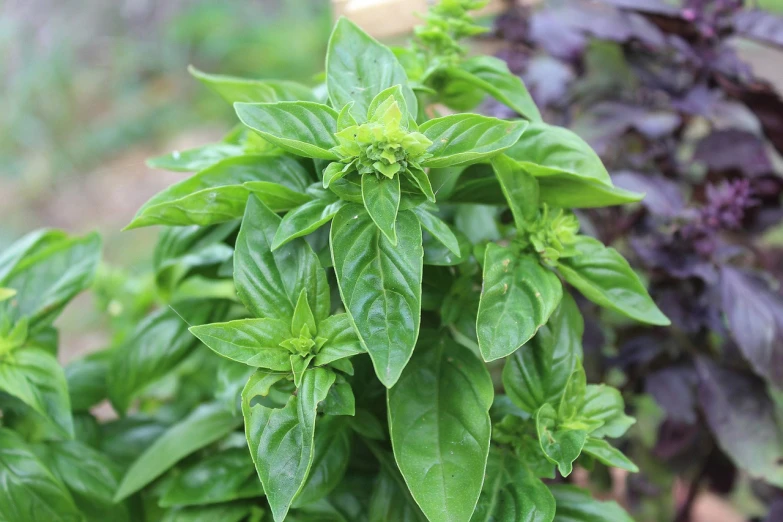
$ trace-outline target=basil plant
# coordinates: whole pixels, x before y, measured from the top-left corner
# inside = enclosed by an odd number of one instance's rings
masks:
[[[543,123],[522,82],[494,59],[467,56],[458,39],[479,32],[466,13],[476,2],[445,1],[434,8],[409,49],[388,49],[345,18],[337,21],[327,49],[325,85],[313,89],[293,82],[252,80],[190,72],[232,104],[240,123],[222,142],[154,158],[151,166],[195,173],[147,201],[127,228],[162,225],[149,280],[155,294],[140,306],[113,306],[140,298],[132,277],[108,286],[109,311],[126,317],[108,348],[60,369],[42,342],[60,302],[86,286],[59,273],[74,277],[95,264],[92,238],[77,245],[55,233],[53,247],[29,236],[3,255],[0,269],[0,384],[4,427],[0,429],[0,520],[296,521],[629,521],[623,508],[566,483],[574,467],[638,469],[614,444],[634,424],[617,389],[587,382],[582,364],[583,321],[577,302],[589,300],[630,321],[668,325],[632,268],[617,252],[582,232],[573,210],[639,201],[641,195],[615,188],[597,155],[571,131]],[[503,120],[467,112],[487,95],[511,106],[528,119]],[[100,423],[91,407],[107,398],[120,418]],[[47,278],[35,271],[49,262]]]

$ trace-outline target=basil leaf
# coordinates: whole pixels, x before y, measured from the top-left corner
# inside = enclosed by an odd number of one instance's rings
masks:
[[[470,350],[442,337],[428,335],[422,339],[410,365],[406,367],[398,383],[387,392],[389,426],[395,458],[414,498],[430,520],[469,520],[474,510],[481,490],[490,442],[490,425],[489,410],[493,397],[493,385],[486,367]]]
[[[506,154],[518,162],[522,168],[537,178],[539,183],[541,200],[553,206],[568,208],[593,208],[639,201],[644,195],[618,188],[613,185],[606,169],[598,156],[589,145],[570,130],[540,122],[535,122],[530,124],[522,137],[514,146],[507,150]]]
[[[540,122],[542,117],[535,103],[523,82],[519,77],[510,72],[505,61],[491,56],[478,56],[463,61],[459,66],[446,68],[446,74],[455,79],[464,81],[482,90],[527,119],[536,122]]]
[[[4,276],[0,281],[0,287],[16,290],[17,294],[14,299],[0,301],[0,317],[4,316],[17,319],[28,318],[30,332],[49,326],[70,300],[77,294],[91,285],[100,260],[101,250],[101,238],[95,233],[80,237],[68,237],[55,233],[29,236],[20,240],[21,245],[12,245],[11,250],[0,263],[8,267]],[[16,257],[19,253],[24,257]]]
[[[434,203],[436,199],[430,181],[429,177],[425,171],[421,169],[413,167],[409,167],[406,172],[406,174],[415,184],[429,201]]]
[[[524,231],[537,217],[539,206],[539,189],[537,180],[523,169],[519,167],[518,163],[503,154],[492,159],[492,166],[509,207],[512,212],[517,230]]]
[[[243,102],[268,102],[304,100],[315,100],[312,90],[305,86],[292,81],[256,80],[231,76],[207,74],[190,65],[188,69],[190,74],[224,98],[228,103]]]
[[[484,361],[490,361],[504,357],[514,352],[531,339],[541,326],[545,324],[559,303],[563,293],[561,283],[555,274],[542,266],[533,255],[520,255],[512,247],[504,247],[493,243],[488,245],[485,253],[483,275],[483,283],[476,324],[479,345]]]
[[[382,179],[374,175],[363,175],[361,183],[364,206],[373,221],[393,246],[397,244],[395,225],[401,197],[399,175],[391,179],[386,178]]]
[[[458,230],[449,230],[453,234],[459,248],[460,255],[456,256],[441,240],[436,239],[434,235],[430,234],[425,235],[423,239],[424,255],[424,264],[438,266],[455,266],[464,263],[470,259],[472,252],[472,246],[465,234]],[[451,244],[451,239],[446,235],[441,238]]]
[[[558,307],[545,325],[540,328],[527,347],[516,351],[508,358],[503,370],[503,384],[506,393],[516,406],[532,415],[538,408],[547,403],[558,404],[571,374],[582,358],[582,347],[581,340],[584,329],[582,316],[574,300],[569,294],[565,293]]]
[[[565,421],[571,421],[576,417],[585,402],[587,385],[586,380],[586,375],[584,369],[581,364],[576,366],[569,377],[559,403],[557,414],[558,419],[561,423]],[[579,420],[584,422],[588,425],[581,427],[584,429],[591,429],[594,423],[599,426],[604,421],[600,420],[592,419],[590,415],[581,415]]]
[[[459,241],[447,224],[431,213],[419,207],[416,207],[411,210],[416,216],[424,229],[428,231],[432,236],[445,246],[459,259],[461,255],[461,251]]]
[[[343,313],[333,315],[325,319],[318,324],[318,335],[328,340],[319,351],[314,360],[315,366],[322,366],[344,358],[365,352],[349,317],[347,313]]]
[[[245,448],[230,448],[207,457],[186,468],[166,485],[159,503],[161,507],[186,506],[200,506],[232,501],[239,499],[259,497],[264,495],[263,488],[256,475],[252,460]]]
[[[520,521],[531,522],[551,522],[555,513],[555,501],[547,486],[530,472],[522,461],[515,455],[491,449],[487,462],[486,475],[479,500],[470,522]]]
[[[137,492],[157,478],[186,456],[220,439],[241,425],[241,419],[217,404],[203,404],[197,408],[184,419],[172,426],[164,433],[137,458],[126,472],[114,496],[114,501],[118,502]]]
[[[84,520],[65,486],[51,474],[35,455],[20,436],[7,428],[0,428],[0,519],[10,521],[23,521],[80,522]]]
[[[290,353],[279,344],[292,336],[290,324],[276,319],[262,319],[245,319],[232,321],[224,323],[214,323],[191,327],[189,331],[216,353],[227,358],[250,366],[264,368],[277,371],[286,371],[290,368],[289,359]]]
[[[330,292],[324,271],[311,247],[301,239],[295,240],[272,252],[271,247],[276,232],[280,224],[280,218],[255,197],[250,197],[237,239],[234,260],[234,278],[239,298],[256,317],[274,318],[289,323],[293,315],[295,304],[302,290],[306,288],[308,300],[318,321],[330,315]]]
[[[269,374],[261,370],[251,377],[243,393],[242,407],[248,444],[275,520],[279,522],[285,518],[293,500],[303,487],[313,462],[316,413],[318,403],[324,400],[335,379],[335,373],[321,368],[313,368],[304,372],[303,380],[295,395],[291,395],[283,408],[269,408],[253,401],[257,394],[264,395],[269,393]],[[271,381],[280,378],[272,376]]]
[[[291,153],[301,156],[335,161],[339,158],[330,149],[338,144],[334,135],[337,131],[337,112],[329,106],[311,102],[280,102],[276,103],[236,103],[234,106],[239,120],[266,140]]]
[[[251,186],[259,198],[276,211],[284,211],[307,202],[310,198],[304,192],[311,181],[305,169],[295,160],[289,157],[242,156],[224,160],[160,192],[141,207],[125,230],[154,225],[169,225],[173,226],[194,225],[204,226],[229,221],[243,216]]]
[[[243,520],[250,514],[254,512],[263,514],[263,512],[249,502],[233,502],[223,504],[207,506],[176,508],[167,512],[160,522],[212,522],[216,521],[225,522],[239,522]]]
[[[336,382],[331,388],[323,406],[323,414],[330,416],[355,416],[355,397],[351,385],[347,382]]]
[[[606,441],[592,437],[588,437],[583,448],[584,452],[592,456],[597,460],[606,465],[626,470],[630,472],[635,473],[639,471],[638,467],[619,450],[612,446]]]
[[[602,385],[587,385],[583,400],[576,414],[576,422],[581,422],[589,431],[592,436],[598,438],[607,437],[616,438],[622,436],[635,421],[632,417],[625,415],[624,401],[619,391],[611,386]]]
[[[393,386],[411,356],[418,336],[421,303],[422,259],[423,254],[420,225],[414,215],[408,211],[400,212],[397,219],[397,246],[392,245],[381,233],[366,211],[357,205],[347,205],[340,209],[333,221],[331,231],[331,252],[341,297],[356,329],[363,348],[369,353],[379,380],[388,387]]]
[[[338,417],[325,417],[318,422],[318,429],[315,433],[314,440],[314,456],[307,480],[293,503],[293,507],[306,506],[320,500],[329,494],[342,480],[348,467],[350,456],[350,431],[346,422]]]
[[[544,404],[536,413],[536,427],[541,449],[548,460],[557,466],[562,476],[567,477],[572,471],[574,461],[579,457],[588,434],[583,430],[563,429],[557,427],[558,418],[555,409],[549,404]]]
[[[89,521],[100,522],[109,520],[120,522],[129,520],[129,512],[123,504],[114,504],[113,497],[120,478],[120,472],[116,465],[105,455],[77,441],[66,441],[64,442],[51,442],[36,445],[33,450],[52,472],[69,490],[77,506]]]
[[[108,397],[107,385],[106,381],[112,355],[111,351],[104,350],[70,362],[64,369],[64,373],[67,383],[67,388],[69,392],[71,407],[73,411],[85,411]]]
[[[329,193],[323,197],[318,197],[288,212],[283,218],[275,234],[272,244],[272,249],[275,250],[295,238],[308,235],[330,221],[342,206],[345,203]]]
[[[3,355],[0,359],[0,390],[16,397],[50,422],[60,435],[67,438],[72,438],[74,433],[70,402],[65,375],[55,356],[41,349],[25,347]]]
[[[177,151],[164,155],[148,159],[146,163],[149,168],[185,172],[196,172],[207,168],[225,159],[241,156],[245,154],[245,147],[234,144],[220,142],[182,151]]]
[[[42,229],[29,233],[3,249],[0,253],[0,281],[4,280],[20,261],[26,257],[30,257],[56,244],[68,239],[68,235],[62,231],[54,229]]]
[[[375,481],[370,501],[369,509],[368,522],[427,522],[427,519],[409,495],[406,486],[401,477],[396,478],[389,472],[382,468]]]
[[[589,491],[563,484],[549,485],[550,490],[556,501],[556,511],[554,522],[633,522],[632,518],[614,501],[600,501],[593,498]]]
[[[562,259],[558,265],[558,270],[566,281],[578,289],[585,297],[601,306],[609,308],[623,315],[644,323],[665,326],[671,324],[668,318],[663,314],[652,300],[639,278],[624,258],[615,249],[605,247],[599,240],[581,235],[575,246],[579,254],[575,256]]]
[[[404,69],[391,50],[368,35],[352,22],[342,17],[337,23],[330,37],[326,59],[326,81],[330,101],[334,107],[341,108],[353,101],[351,112],[359,123],[367,120],[369,108],[374,98],[383,91],[397,85],[401,86],[409,114],[416,115],[419,110],[416,97],[408,85],[408,79]]]
[[[456,114],[430,120],[421,125],[419,131],[434,143],[426,151],[433,156],[422,161],[420,166],[438,168],[475,163],[491,157],[511,147],[518,141],[528,124],[524,121],[509,121],[473,114]]]

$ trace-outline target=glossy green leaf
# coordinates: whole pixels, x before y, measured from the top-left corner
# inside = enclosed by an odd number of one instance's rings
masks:
[[[169,510],[161,520],[160,522],[240,522],[253,512],[261,511],[251,503],[241,501],[222,504],[207,506],[176,508]]]
[[[562,259],[558,266],[558,270],[567,282],[574,286],[587,298],[601,306],[609,308],[623,315],[644,323],[666,326],[670,324],[669,320],[659,309],[650,297],[640,279],[627,262],[615,249],[605,247],[599,240],[581,235],[576,245],[579,255]]]
[[[431,234],[427,234],[423,237],[424,257],[424,264],[438,266],[456,266],[470,259],[473,246],[462,231],[449,229],[452,233],[456,241],[459,248],[460,255],[456,256],[443,242],[437,239]],[[451,242],[449,237],[444,235],[444,240]]]
[[[492,159],[492,166],[504,195],[514,217],[516,227],[518,231],[524,231],[537,218],[539,206],[539,189],[537,180],[519,166],[517,162],[503,154]]]
[[[624,401],[619,391],[611,386],[602,384],[600,385],[587,385],[584,397],[576,416],[576,423],[582,423],[585,428],[589,430],[591,436],[598,438],[606,437],[617,438],[623,435],[636,420],[626,415]]]
[[[407,176],[411,179],[429,201],[434,203],[436,199],[428,174],[424,170],[416,168],[410,167],[406,172]]]
[[[236,103],[235,108],[238,118],[247,126],[268,141],[289,152],[301,156],[335,161],[339,158],[330,149],[338,144],[334,135],[337,131],[337,112],[329,106],[311,102],[279,102],[277,103],[260,103],[256,104]]]
[[[511,453],[494,450],[489,453],[486,471],[486,476],[477,506],[469,522],[552,522],[555,514],[555,501],[547,486],[530,472],[522,461]]]
[[[635,473],[639,471],[638,467],[619,450],[610,445],[607,441],[592,437],[588,437],[583,448],[584,452],[592,456],[597,460],[606,465],[626,470],[630,472]]]
[[[410,358],[418,336],[421,303],[422,259],[423,254],[420,224],[410,211],[400,212],[397,218],[397,246],[392,245],[382,234],[364,209],[356,205],[349,205],[340,209],[333,221],[331,231],[331,251],[341,297],[356,329],[363,347],[369,353],[379,379],[388,387],[393,386]]]
[[[333,315],[320,322],[318,326],[318,335],[328,340],[321,348],[313,362],[317,366],[322,366],[344,358],[366,352],[363,348],[349,316],[345,313]]]
[[[347,382],[336,382],[331,388],[323,406],[323,414],[333,416],[355,416],[355,397],[351,385]]]
[[[407,492],[407,487],[401,477],[396,478],[388,471],[382,468],[375,481],[369,507],[368,522],[427,522],[427,519]]]
[[[512,247],[504,247],[493,243],[488,245],[485,253],[483,283],[476,325],[479,345],[484,360],[491,361],[511,354],[530,340],[541,326],[545,324],[560,302],[563,292],[561,283],[555,274],[542,266],[534,256],[518,254]]]
[[[290,322],[286,323],[277,319],[265,319],[245,319],[232,321],[224,323],[215,323],[191,327],[189,331],[216,353],[227,358],[250,366],[264,368],[277,371],[286,371],[290,368],[289,359],[290,353],[279,344],[292,337]]]
[[[29,233],[4,248],[0,253],[0,280],[4,280],[7,276],[23,258],[33,256],[37,253],[49,248],[58,243],[68,240],[68,236],[65,232],[55,229],[40,229]]]
[[[194,172],[203,170],[225,159],[245,155],[245,148],[239,145],[221,142],[202,146],[182,151],[177,151],[164,155],[152,158],[147,160],[147,164],[150,168],[184,172]]]
[[[427,150],[432,156],[421,162],[423,167],[441,168],[464,164],[476,163],[498,154],[511,147],[518,141],[528,124],[524,121],[509,121],[473,114],[456,114],[429,120],[420,126],[419,131],[434,143]]]
[[[448,225],[433,214],[419,207],[416,207],[411,210],[416,216],[424,229],[440,242],[458,258],[461,256],[461,250],[459,242],[457,238]]]
[[[197,408],[184,419],[172,426],[164,433],[137,458],[126,472],[114,496],[115,501],[123,500],[152,482],[179,461],[190,454],[220,439],[241,425],[241,419],[217,404],[203,404]]]
[[[194,225],[203,226],[228,221],[242,217],[250,191],[245,183],[250,182],[256,183],[256,195],[276,211],[288,210],[311,199],[304,193],[311,180],[303,166],[292,158],[281,156],[242,156],[224,160],[160,192],[143,205],[126,229],[131,229],[154,225],[169,225],[173,226]],[[257,183],[263,184],[259,190]]]
[[[539,122],[535,122],[530,124],[520,140],[505,153],[518,162],[521,167],[538,179],[539,183],[541,200],[553,206],[568,208],[588,208],[615,205],[638,201],[642,199],[643,195],[618,188],[613,185],[606,169],[598,156],[588,144],[568,129]]]
[[[614,501],[600,501],[592,497],[589,491],[563,484],[550,485],[550,490],[555,499],[557,507],[554,522],[633,522],[632,518]]]
[[[400,179],[398,175],[391,179],[370,175],[363,175],[361,183],[364,205],[369,215],[380,230],[393,245],[397,244],[395,224],[399,208],[401,194],[400,189]]]
[[[267,317],[289,322],[293,314],[295,304],[302,290],[306,289],[309,302],[318,321],[330,315],[330,293],[325,273],[317,257],[308,244],[301,239],[294,240],[272,252],[271,247],[273,239],[281,221],[279,217],[255,197],[250,197],[236,244],[234,260],[234,278],[239,297],[248,309],[257,317]]]
[[[32,235],[21,239],[20,244],[11,245],[10,252],[0,259],[0,273],[5,272],[0,281],[0,287],[17,291],[16,295],[13,299],[0,301],[0,317],[8,317],[14,322],[22,318],[28,318],[30,332],[50,325],[72,298],[91,284],[98,266],[101,254],[101,238],[95,233],[80,237],[67,237],[54,232],[50,234]]]
[[[469,350],[448,339],[429,334],[422,338],[411,362],[406,368],[397,384],[387,392],[390,433],[396,461],[414,498],[430,520],[455,521],[469,521],[481,491],[489,446],[491,428],[489,414],[494,392],[492,382],[485,365]]]
[[[317,403],[324,400],[335,379],[335,373],[321,368],[314,368],[305,372],[302,383],[296,394],[291,395],[283,408],[270,408],[254,401],[257,395],[263,396],[269,393],[269,388],[279,377],[271,376],[263,370],[256,373],[249,381],[243,393],[242,408],[245,421],[246,434],[251,453],[276,522],[282,522],[288,512],[292,502],[304,485],[314,459],[314,440]]]
[[[382,91],[400,84],[409,114],[415,115],[418,111],[417,99],[408,85],[408,80],[405,71],[391,50],[368,35],[352,22],[342,17],[336,24],[329,41],[326,60],[326,79],[329,98],[334,107],[341,108],[352,102],[351,112],[357,121],[362,122],[366,121],[369,107],[375,97]]]
[[[73,438],[73,425],[70,401],[65,375],[55,356],[41,349],[25,347],[0,356],[0,390],[16,397],[50,422],[60,435],[67,438]]]
[[[509,71],[507,64],[503,60],[489,56],[478,56],[463,61],[458,66],[448,68],[445,73],[453,78],[464,81],[482,90],[527,119],[535,122],[542,120],[541,115],[532,97],[521,79]]]
[[[87,410],[104,399],[108,397],[107,385],[106,381],[111,359],[111,351],[104,350],[70,362],[64,369],[71,405],[72,411],[82,411]]]
[[[544,404],[536,413],[536,427],[541,448],[548,460],[557,466],[562,476],[567,477],[572,471],[574,462],[579,456],[587,438],[587,434],[584,430],[564,429],[557,427],[558,422],[557,413],[550,404]]]
[[[341,482],[349,464],[351,447],[350,442],[350,431],[346,422],[342,418],[329,416],[320,420],[314,438],[314,456],[307,480],[293,503],[293,507],[305,506],[318,501],[326,496]]]
[[[121,522],[129,520],[129,514],[124,504],[114,504],[113,497],[120,479],[120,469],[105,455],[77,441],[41,443],[35,446],[34,451],[51,472],[63,483],[70,492],[77,506],[89,522],[102,522],[106,521]]]
[[[503,370],[503,382],[505,391],[514,404],[524,411],[532,415],[538,408],[546,403],[558,404],[570,375],[583,356],[581,340],[584,329],[584,323],[580,312],[573,298],[566,293],[557,308],[548,321],[525,347],[516,351],[508,358]]]
[[[0,520],[12,522],[42,521],[55,522],[80,522],[84,520],[68,490],[38,459],[20,436],[6,428],[0,428]]]
[[[159,503],[162,507],[206,505],[232,501],[239,499],[263,496],[263,488],[255,472],[252,460],[245,448],[231,448],[211,455],[187,467],[166,485]]]
[[[222,75],[217,75],[205,73],[191,66],[187,69],[192,75],[221,96],[229,103],[242,102],[268,102],[304,100],[315,100],[312,90],[305,86],[292,81],[258,80]]]
[[[288,212],[283,218],[275,234],[272,244],[272,249],[275,250],[295,238],[305,236],[313,232],[331,220],[344,203],[329,193],[322,197],[318,197]]]
[[[582,364],[577,364],[569,377],[562,394],[557,412],[558,419],[561,423],[566,421],[570,421],[578,415],[585,401],[587,385],[585,372]],[[579,428],[588,429],[592,425],[594,421],[588,417],[580,415],[580,420],[588,425]],[[598,424],[602,423],[598,420]]]

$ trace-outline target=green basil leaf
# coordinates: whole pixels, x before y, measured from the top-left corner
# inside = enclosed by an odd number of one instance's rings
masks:
[[[365,352],[349,317],[345,312],[340,314],[336,314],[325,319],[318,324],[318,336],[325,338],[326,342],[319,351],[314,360],[315,366],[321,366],[329,364],[335,361]]]
[[[540,265],[537,259],[530,255],[520,255],[512,248],[491,243],[487,247],[484,260],[483,283],[476,324],[479,347],[485,361],[490,361],[510,355],[531,339],[541,326],[545,324],[560,302],[563,293],[561,283],[554,273]]]
[[[421,169],[413,167],[409,167],[406,172],[407,176],[412,180],[430,202],[434,203],[436,199],[429,177],[425,171]]]
[[[54,355],[37,348],[21,348],[6,354],[0,359],[0,390],[16,397],[50,422],[62,437],[72,438],[74,433],[70,402],[65,375]]]
[[[254,187],[258,197],[276,211],[287,210],[310,200],[304,192],[311,181],[304,167],[292,158],[283,156],[241,156],[224,160],[158,193],[140,208],[126,230],[153,225],[181,226],[186,225],[209,225],[228,221],[242,217],[250,191],[249,187]]]
[[[475,508],[481,490],[489,447],[491,426],[489,412],[494,393],[491,378],[485,366],[470,350],[442,337],[428,335],[421,340],[411,363],[406,368],[396,386],[388,390],[387,395],[390,432],[395,458],[413,497],[430,520],[468,521]]]
[[[215,323],[191,327],[189,331],[216,353],[227,358],[250,366],[270,369],[276,371],[286,371],[290,368],[289,359],[290,352],[279,345],[284,341],[292,337],[290,324],[276,319],[248,319],[236,320],[224,323]]]
[[[190,65],[188,69],[189,73],[217,93],[229,103],[242,102],[268,102],[306,100],[315,100],[314,94],[310,88],[292,81],[256,80],[230,76],[207,74]]]
[[[253,512],[257,513],[262,512],[250,502],[232,502],[230,503],[206,506],[175,508],[167,512],[160,522],[240,522]]]
[[[37,253],[54,245],[63,241],[68,240],[68,236],[65,232],[54,229],[39,229],[24,236],[5,248],[0,253],[0,281],[4,280],[7,276],[23,258],[33,256]]]
[[[615,249],[606,247],[599,240],[581,235],[576,245],[579,255],[562,259],[558,266],[558,270],[566,281],[578,289],[585,297],[601,306],[609,308],[623,315],[644,323],[665,326],[671,324],[669,320],[659,309],[650,297],[640,279],[627,262]]]
[[[113,497],[120,479],[120,472],[116,465],[105,455],[77,441],[67,441],[63,442],[51,442],[36,445],[33,449],[40,459],[65,486],[71,493],[73,499],[88,521],[95,522],[113,521],[121,522],[129,520],[129,512],[123,504],[114,504]]]
[[[63,484],[42,464],[20,436],[7,428],[0,428],[0,519],[9,521],[83,522],[84,518],[77,508],[73,499]]]
[[[610,386],[601,384],[602,385],[587,385],[583,401],[576,415],[576,422],[581,422],[590,431],[590,435],[596,438],[610,437],[617,438],[623,435],[632,424],[636,421],[624,413],[625,409],[623,397],[618,390]]]
[[[272,252],[271,245],[281,221],[279,217],[255,197],[250,197],[237,239],[234,260],[234,278],[239,298],[256,317],[274,318],[290,324],[295,304],[303,288],[307,290],[307,296],[317,320],[321,320],[328,316],[330,311],[330,292],[325,273],[316,255],[304,240],[297,239]]]
[[[326,398],[328,391],[335,379],[335,373],[321,368],[311,368],[304,373],[303,380],[295,395],[291,395],[283,408],[270,408],[258,403],[253,403],[256,394],[264,395],[269,393],[269,374],[263,371],[257,372],[248,383],[243,393],[242,407],[248,444],[271,509],[276,522],[281,522],[286,516],[293,500],[303,487],[314,459],[314,440],[317,405]]]
[[[326,60],[326,79],[329,98],[334,107],[341,108],[353,101],[351,112],[357,121],[362,122],[367,120],[368,111],[373,100],[382,91],[397,85],[401,86],[409,114],[416,115],[419,111],[416,97],[408,85],[408,79],[404,69],[391,50],[368,35],[352,22],[342,17],[336,24],[329,41]]]
[[[491,56],[478,56],[463,61],[459,66],[446,69],[446,74],[455,79],[464,81],[482,90],[527,119],[535,122],[542,121],[541,115],[535,103],[523,82],[519,77],[510,72],[505,61]]]
[[[392,245],[381,233],[366,211],[357,205],[347,205],[340,209],[333,221],[331,231],[331,251],[341,297],[358,333],[362,347],[369,353],[379,379],[388,387],[394,386],[412,353],[418,336],[421,303],[422,261],[423,252],[420,226],[415,216],[409,211],[400,212],[397,219],[397,246]]]
[[[557,507],[554,522],[633,522],[632,518],[614,501],[601,501],[594,499],[588,491],[564,484],[550,485],[550,490],[555,499]]]
[[[295,238],[305,236],[313,232],[331,220],[345,202],[328,193],[332,196],[318,197],[288,212],[283,218],[275,234],[271,249],[275,250]]]
[[[364,175],[361,182],[363,202],[367,212],[380,230],[393,245],[397,244],[395,225],[401,196],[399,175],[391,179],[370,175]]]
[[[580,363],[574,369],[568,379],[559,404],[557,415],[560,423],[574,419],[577,415],[586,398],[586,391],[587,387],[585,370]],[[579,420],[587,420],[588,424],[592,424],[592,420],[581,415]],[[591,429],[586,426],[582,429]],[[603,423],[600,420],[599,424]]]
[[[447,224],[431,213],[419,207],[416,207],[411,210],[416,216],[424,229],[453,253],[457,258],[461,258],[461,251],[459,241]]]
[[[500,155],[492,159],[492,166],[507,202],[512,212],[517,230],[522,232],[536,219],[539,207],[539,189],[537,180],[523,169],[519,167],[519,164],[505,155]]]
[[[227,309],[225,304],[216,305],[216,301],[193,301],[177,305],[176,310],[170,308],[158,310],[139,323],[135,331],[113,353],[107,380],[109,397],[112,404],[118,412],[125,412],[133,399],[142,389],[164,376],[187,356],[198,343],[197,339],[188,334],[188,324],[197,325],[220,319]]]
[[[424,255],[424,264],[438,266],[455,266],[463,263],[469,260],[472,253],[472,245],[464,233],[458,230],[451,230],[456,240],[461,255],[455,256],[453,252],[441,241],[437,239],[431,234],[426,234],[423,239]]]
[[[476,163],[500,153],[514,145],[528,126],[526,121],[509,121],[473,114],[456,114],[430,120],[421,125],[419,131],[434,143],[427,150],[432,156],[421,162],[422,167],[442,168],[458,165]]]
[[[568,208],[591,208],[622,204],[641,200],[643,195],[618,188],[613,185],[607,171],[597,154],[579,137],[568,129],[539,122],[531,123],[520,140],[505,153],[518,162],[522,168],[537,178],[539,182],[541,200],[553,206]]]
[[[571,374],[582,358],[582,347],[581,340],[584,329],[584,322],[576,303],[570,295],[565,293],[558,307],[545,325],[541,327],[528,346],[515,352],[508,358],[503,370],[503,381],[505,392],[515,405],[531,415],[545,403],[558,404]]]
[[[614,467],[626,470],[630,472],[635,473],[639,471],[638,467],[619,450],[610,445],[607,441],[592,437],[588,437],[583,448],[584,452],[592,456],[605,465]]]
[[[315,433],[314,440],[314,456],[307,480],[295,500],[292,507],[296,508],[317,502],[329,494],[341,482],[349,464],[351,446],[350,431],[346,422],[338,417],[325,417],[318,421],[318,429]]]
[[[22,318],[28,318],[30,332],[49,326],[70,300],[77,294],[91,285],[100,261],[101,251],[101,238],[94,233],[81,237],[64,237],[56,233],[28,236],[20,241],[22,245],[12,245],[10,254],[5,254],[0,266],[5,265],[9,267],[4,276],[0,281],[1,287],[18,291],[15,299],[0,301],[0,317],[7,316],[15,322]],[[19,252],[25,257],[16,257]]]
[[[262,486],[255,473],[252,459],[245,448],[230,448],[207,457],[186,468],[166,485],[159,503],[161,507],[208,505],[241,499],[259,497],[264,495]]]
[[[192,453],[220,439],[241,425],[241,419],[217,404],[203,404],[195,409],[190,415],[167,430],[135,460],[125,474],[114,496],[115,503],[123,500],[152,482],[179,461]]]
[[[112,355],[111,351],[103,350],[71,362],[64,368],[64,372],[70,397],[71,409],[75,411],[85,411],[108,397],[107,385],[106,381]]]
[[[152,158],[147,160],[147,166],[154,169],[185,172],[196,172],[207,168],[225,159],[241,156],[246,153],[245,147],[234,144],[220,142],[182,151],[177,151],[164,155]]]
[[[427,522],[427,519],[410,496],[406,486],[401,477],[396,478],[389,472],[382,468],[375,481],[370,501],[369,509],[368,522]]]
[[[355,416],[355,397],[351,385],[347,382],[336,382],[330,390],[323,407],[323,414],[333,416]]]
[[[579,457],[588,434],[583,430],[563,429],[557,427],[558,420],[556,410],[549,404],[544,404],[536,413],[536,427],[541,449],[548,460],[557,466],[562,476],[567,477],[572,471],[574,461]]]
[[[268,141],[287,151],[300,156],[334,161],[340,159],[330,149],[338,144],[334,135],[337,131],[337,112],[329,106],[311,102],[251,103],[236,103],[235,108],[238,118],[247,126]]]
[[[555,514],[555,501],[547,486],[530,472],[522,461],[514,455],[491,449],[487,463],[486,476],[477,505],[470,522],[493,522],[498,521],[521,522],[551,522]]]

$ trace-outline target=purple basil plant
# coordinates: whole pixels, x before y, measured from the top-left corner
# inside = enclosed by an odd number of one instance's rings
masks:
[[[586,327],[586,365],[595,377],[617,373],[642,418],[646,397],[653,397],[657,410],[654,440],[629,440],[630,452],[646,465],[628,487],[640,513],[669,493],[669,481],[677,476],[691,484],[685,500],[672,503],[678,520],[687,520],[694,497],[705,487],[726,495],[743,479],[772,513],[783,484],[783,317],[781,234],[783,211],[783,100],[772,84],[759,78],[737,50],[745,39],[783,48],[783,19],[752,8],[737,0],[687,0],[679,6],[662,0],[602,0],[591,2],[570,1],[533,10],[515,5],[496,19],[495,33],[504,41],[499,54],[526,83],[547,121],[571,127],[598,151],[618,186],[647,194],[638,208],[590,210],[580,215],[584,228],[634,259],[632,265],[644,271],[653,297],[673,323],[670,328],[630,325],[605,314]],[[484,110],[497,116],[513,117],[508,109],[487,105]],[[772,69],[783,67],[783,57],[763,66]]]

